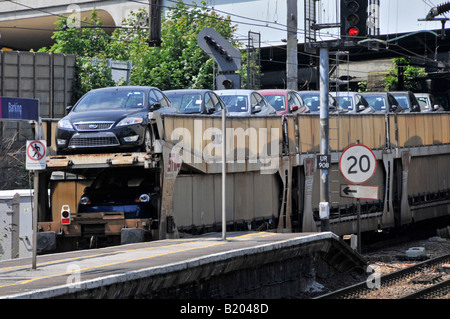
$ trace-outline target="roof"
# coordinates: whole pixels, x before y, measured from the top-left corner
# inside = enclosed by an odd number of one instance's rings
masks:
[[[180,94],[187,93],[192,93],[199,92],[199,93],[210,92],[213,90],[209,89],[175,89],[173,90],[165,90],[162,92],[167,93],[175,93],[173,94],[180,93]]]
[[[248,95],[254,92],[258,92],[254,90],[240,89],[230,89],[228,90],[215,90],[214,92],[218,94],[225,95]]]
[[[283,94],[289,92],[297,92],[297,91],[290,89],[264,89],[262,90],[258,90],[258,92],[262,94],[267,93],[272,93]]]

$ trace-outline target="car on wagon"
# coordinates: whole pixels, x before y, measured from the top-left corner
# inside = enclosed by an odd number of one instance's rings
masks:
[[[311,113],[320,113],[320,91],[298,91],[299,94],[302,98],[305,104],[310,110]],[[331,94],[329,94],[329,113],[347,113],[348,111],[342,108]]]
[[[283,115],[287,114],[310,113],[309,107],[306,107],[302,99],[298,93],[294,90],[282,89],[274,89],[272,90],[268,89],[257,91],[262,94],[273,108],[275,109],[277,114],[281,114]]]
[[[228,115],[233,116],[264,116],[269,115],[276,114],[275,110],[267,101],[261,94],[254,90],[238,89],[230,89],[228,90],[217,90],[215,91],[221,98],[227,106]]]
[[[123,167],[121,168],[107,168],[100,172],[91,185],[85,188],[79,202],[78,209],[78,213],[123,213],[125,219],[147,218],[158,219],[158,195],[160,190],[158,181],[155,174],[152,170],[139,167]]]
[[[416,98],[414,94],[410,91],[399,91],[397,92],[390,92],[399,103],[405,110],[407,112],[421,112],[421,109],[419,103]]]
[[[421,112],[429,112],[440,111],[444,111],[444,109],[439,103],[433,94],[427,93],[414,93],[415,96],[419,103],[421,110]]]
[[[375,110],[378,113],[390,113],[388,112],[395,113],[404,112],[405,110],[398,102],[393,95],[387,92],[364,92],[360,94],[366,99],[366,100]]]
[[[185,114],[201,114],[205,115],[212,114],[225,108],[225,104],[218,95],[211,90],[207,89],[181,89],[177,90],[166,90],[162,92],[168,97],[172,104],[180,113]]]
[[[151,127],[148,112],[167,113],[177,113],[176,109],[172,106],[170,101],[157,87],[124,86],[95,89],[87,93],[72,107],[67,108],[69,112],[65,117],[58,121],[56,133],[56,144],[58,154],[99,152],[112,151],[124,151],[137,150],[149,152],[153,146],[153,142],[156,137]]]
[[[330,94],[335,98],[338,103],[342,108],[347,110],[351,114],[358,114],[375,113],[375,110],[360,93],[356,92],[350,92],[347,91],[343,92],[331,92]]]

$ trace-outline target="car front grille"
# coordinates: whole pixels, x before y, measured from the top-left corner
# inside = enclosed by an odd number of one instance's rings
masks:
[[[114,122],[80,122],[78,123],[74,123],[75,128],[79,131],[96,131],[107,130],[111,128],[113,126]]]
[[[116,146],[120,145],[120,144],[117,138],[114,134],[110,133],[111,134],[75,134],[71,139],[69,144],[69,148],[79,148],[100,147],[107,147]]]

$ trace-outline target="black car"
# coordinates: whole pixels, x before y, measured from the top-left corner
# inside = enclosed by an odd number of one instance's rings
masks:
[[[79,203],[78,210],[79,213],[118,212],[123,212],[126,219],[147,218],[158,219],[158,204],[159,184],[158,175],[151,170],[138,167],[124,167],[122,168],[109,168],[100,173],[90,186],[86,187]]]
[[[171,104],[170,100],[157,88],[153,87],[125,86],[96,89],[87,93],[72,107],[68,107],[69,114],[58,122],[56,134],[56,142],[58,154],[111,151],[123,151],[138,150],[148,152],[152,149],[152,139],[155,138],[149,125],[148,112],[173,113],[178,112]]]
[[[168,90],[163,92],[170,100],[172,104],[180,113],[187,114],[212,114],[225,108],[225,104],[218,95],[211,90],[207,89],[180,89],[178,90]]]

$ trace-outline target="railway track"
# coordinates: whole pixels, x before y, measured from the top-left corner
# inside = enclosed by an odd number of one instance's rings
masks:
[[[436,298],[448,298],[450,291],[450,275],[447,268],[441,266],[450,263],[450,254],[449,254],[418,263],[414,265],[379,277],[376,273],[368,275],[367,281],[348,287],[323,295],[317,297],[314,299],[413,299]]]
[[[438,283],[431,286],[410,294],[399,299],[433,299],[440,298],[449,299],[450,297],[450,279],[446,280]]]

